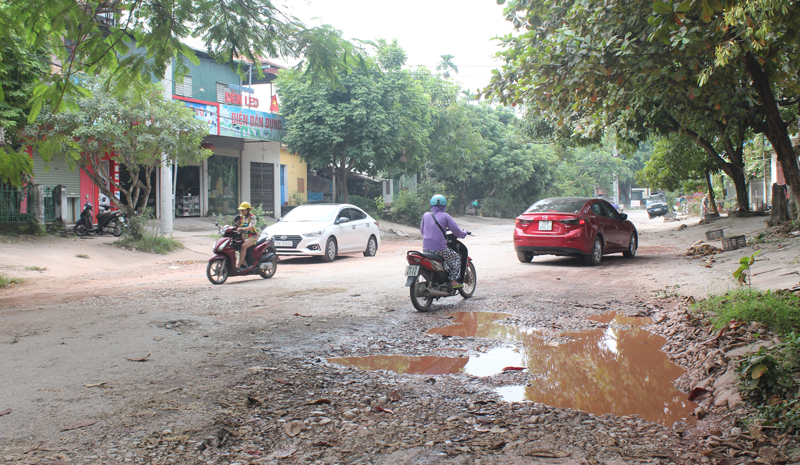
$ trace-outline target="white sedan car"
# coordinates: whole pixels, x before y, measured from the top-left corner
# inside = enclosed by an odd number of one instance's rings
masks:
[[[356,206],[347,204],[309,204],[295,207],[275,224],[263,229],[262,237],[272,236],[275,241],[275,247],[279,255],[299,255],[320,256],[323,261],[331,262],[340,254],[363,252],[364,256],[375,256],[380,243],[380,235],[377,221]]]

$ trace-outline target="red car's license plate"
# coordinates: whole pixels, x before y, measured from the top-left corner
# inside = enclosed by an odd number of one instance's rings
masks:
[[[550,220],[540,220],[538,223],[538,229],[542,231],[551,231],[552,229],[552,221]]]

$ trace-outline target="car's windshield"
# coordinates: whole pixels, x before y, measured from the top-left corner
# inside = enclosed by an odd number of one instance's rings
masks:
[[[548,212],[577,213],[580,212],[588,200],[587,198],[550,198],[548,199],[539,200],[528,208],[525,213]]]
[[[280,222],[333,222],[334,216],[339,209],[339,205],[303,205],[293,209],[284,216]]]

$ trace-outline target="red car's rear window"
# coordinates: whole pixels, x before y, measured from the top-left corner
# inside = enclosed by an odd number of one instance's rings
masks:
[[[524,213],[552,212],[569,213],[579,213],[583,208],[586,202],[591,199],[585,198],[551,198],[538,201],[529,207]]]

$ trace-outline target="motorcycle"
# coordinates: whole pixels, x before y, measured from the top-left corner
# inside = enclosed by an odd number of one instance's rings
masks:
[[[444,266],[444,259],[435,253],[426,253],[412,250],[407,252],[407,259],[408,265],[405,270],[406,282],[405,286],[410,288],[410,296],[412,304],[417,311],[424,312],[429,310],[434,300],[459,294],[466,299],[472,297],[476,287],[476,274],[474,265],[468,254],[467,247],[452,235],[452,232],[448,231],[448,247],[456,251],[461,256],[461,267],[458,282],[463,284],[463,287],[455,289],[451,288],[449,276]]]
[[[125,225],[125,219],[121,211],[117,210],[110,211],[104,211],[97,214],[98,224],[93,226],[92,217],[93,206],[90,202],[86,202],[78,220],[75,225],[74,231],[77,236],[85,236],[92,232],[100,236],[105,233],[109,233],[117,237],[121,236]],[[111,208],[101,205],[100,209],[107,210]]]
[[[213,248],[214,255],[210,258],[207,267],[207,278],[213,284],[223,284],[229,276],[242,276],[258,274],[265,279],[271,278],[276,272],[278,259],[274,244],[274,240],[271,236],[267,237],[261,237],[254,245],[247,249],[245,257],[245,268],[240,270],[235,267],[237,260],[236,252],[241,250],[241,246],[244,241],[235,227],[226,225],[221,228],[222,237],[217,240]]]

